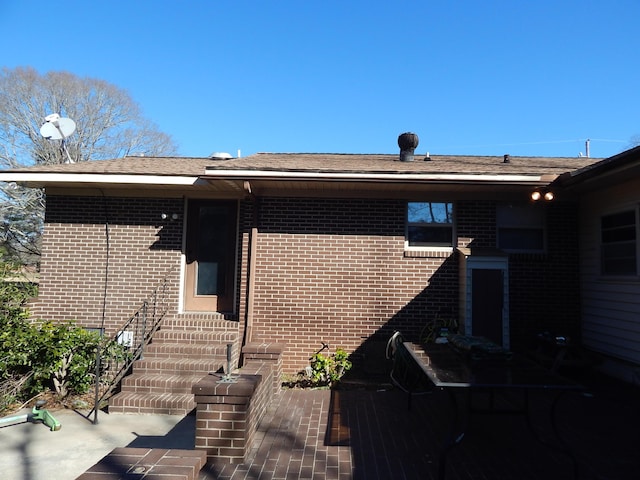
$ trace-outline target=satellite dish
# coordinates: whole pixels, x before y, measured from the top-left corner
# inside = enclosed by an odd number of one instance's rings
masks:
[[[76,124],[72,119],[60,117],[58,114],[52,114],[45,117],[45,123],[41,126],[40,131],[41,134],[44,138],[52,140],[63,140],[73,134],[76,128]]]
[[[43,137],[49,140],[62,140],[62,147],[66,154],[68,161],[67,163],[74,163],[70,156],[67,147],[66,149],[65,139],[75,132],[76,126],[75,122],[68,118],[61,117],[56,113],[45,116],[45,123],[40,127],[40,132]]]

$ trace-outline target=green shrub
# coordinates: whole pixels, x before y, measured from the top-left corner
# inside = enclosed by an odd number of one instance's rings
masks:
[[[306,388],[323,387],[333,387],[352,366],[352,364],[348,359],[348,354],[344,349],[338,348],[333,354],[329,355],[319,352],[313,355],[310,360],[310,365],[302,371],[294,378],[285,379],[283,383],[285,386]]]
[[[121,360],[125,355],[124,348],[112,340],[104,339],[97,333],[89,331],[70,321],[65,323],[41,322],[30,322],[28,311],[24,308],[25,302],[35,294],[35,287],[25,282],[8,282],[4,280],[12,270],[12,266],[0,260],[0,382],[12,380],[31,373],[29,380],[21,388],[20,396],[28,396],[52,389],[62,398],[71,393],[78,394],[86,393],[95,382],[95,364],[99,346],[102,360],[106,365],[113,359]]]

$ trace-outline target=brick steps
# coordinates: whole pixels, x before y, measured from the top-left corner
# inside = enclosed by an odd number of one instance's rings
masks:
[[[215,344],[193,343],[158,343],[154,342],[145,349],[144,358],[164,356],[163,357],[169,356],[173,358],[182,356],[190,358],[199,357],[197,358],[210,359],[226,358],[226,344],[214,343]]]
[[[152,393],[156,394],[170,391],[174,393],[190,393],[193,385],[202,379],[205,375],[198,373],[191,375],[182,374],[178,375],[159,374],[144,374],[135,372],[124,379],[121,385],[121,392],[148,393]]]
[[[199,344],[222,343],[232,342],[237,337],[237,333],[221,332],[217,332],[198,330],[160,329],[154,336],[154,343],[184,343]]]
[[[222,319],[221,315],[195,314],[165,318],[160,328],[155,334],[151,343],[145,349],[143,358],[136,361],[133,366],[133,373],[122,380],[120,392],[109,399],[109,413],[166,414],[176,414],[185,415],[195,408],[192,386],[208,374],[226,366],[227,343],[234,343],[238,335],[238,323]]]
[[[159,356],[145,356],[145,358],[137,361],[134,365],[134,372],[157,374],[157,373],[170,375],[181,374],[195,374],[199,373],[203,375],[216,370],[223,365],[222,360],[210,359],[202,359],[185,357],[173,358],[168,355],[166,356],[161,355]]]
[[[236,329],[238,324],[236,321],[224,320],[217,317],[201,318],[188,315],[182,315],[179,317],[174,317],[163,320],[161,328],[164,330],[176,329],[181,331],[185,329],[192,331],[202,330],[206,331],[219,332],[230,331]]]
[[[122,414],[155,414],[178,415],[186,415],[194,409],[196,405],[193,394],[167,393],[149,393],[121,392],[109,400],[109,413]]]
[[[199,473],[206,463],[206,452],[194,450],[133,448],[125,447],[115,449],[110,453],[80,476],[77,480],[103,480],[152,478],[156,480],[195,480],[199,477]],[[136,473],[138,469],[142,473]]]

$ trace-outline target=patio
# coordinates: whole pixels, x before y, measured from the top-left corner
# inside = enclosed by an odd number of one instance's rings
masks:
[[[227,479],[436,479],[439,449],[449,430],[452,414],[449,397],[442,391],[414,398],[412,409],[408,412],[406,395],[385,383],[384,379],[373,379],[338,390],[286,390],[274,401],[262,422],[249,462],[239,465],[207,466],[201,471],[200,480]],[[597,376],[588,379],[589,394],[570,392],[561,397],[557,411],[557,423],[560,436],[570,446],[579,466],[579,479],[621,480],[638,478],[640,467],[640,413],[637,407],[640,396],[637,388]],[[447,464],[447,479],[461,480],[474,479],[565,479],[573,477],[572,462],[567,455],[538,443],[521,416],[473,416],[470,430],[460,445],[451,451]],[[553,441],[549,413],[552,392],[540,392],[531,397],[533,426],[543,438]]]

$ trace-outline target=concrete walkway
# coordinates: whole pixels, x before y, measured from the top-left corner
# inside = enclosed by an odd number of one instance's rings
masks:
[[[76,478],[115,448],[126,446],[145,446],[163,448],[175,448],[194,449],[194,417],[155,415],[151,416],[99,414],[97,426],[74,410],[59,410],[50,412],[61,425],[61,430],[53,431],[41,423],[22,423],[0,428],[0,478],[4,480],[71,480]],[[166,443],[171,443],[174,447],[166,447]],[[24,410],[16,415],[30,411]]]

